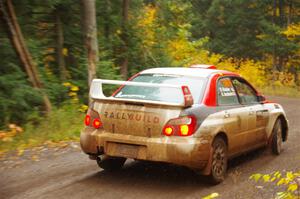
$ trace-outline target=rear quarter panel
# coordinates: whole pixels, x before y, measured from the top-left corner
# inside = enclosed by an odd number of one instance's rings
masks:
[[[266,132],[269,139],[272,133],[273,128],[276,121],[281,115],[283,116],[287,123],[287,128],[288,126],[288,122],[286,114],[283,108],[280,104],[274,103],[267,103],[263,105],[268,109],[269,113],[269,120],[267,124],[266,131]]]

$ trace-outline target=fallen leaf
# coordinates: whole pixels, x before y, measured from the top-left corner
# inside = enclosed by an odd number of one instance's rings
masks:
[[[24,154],[24,149],[18,149],[17,154],[17,156],[20,156]]]
[[[34,161],[39,161],[39,159],[37,155],[33,155],[32,157],[31,155],[31,159]]]

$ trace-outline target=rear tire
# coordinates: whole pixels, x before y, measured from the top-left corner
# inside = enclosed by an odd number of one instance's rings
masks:
[[[102,160],[99,156],[96,161],[97,161],[98,166],[103,169],[109,171],[113,171],[121,169],[124,164],[126,160],[126,158],[120,157],[114,157],[104,156],[104,157]]]
[[[216,137],[212,145],[213,150],[212,157],[211,169],[210,180],[212,184],[218,184],[222,182],[225,178],[226,173],[227,169],[228,162],[227,153],[227,145],[225,141],[220,137]]]
[[[271,143],[271,147],[273,154],[278,155],[281,153],[282,149],[282,124],[280,119],[277,119],[274,125],[272,132]]]

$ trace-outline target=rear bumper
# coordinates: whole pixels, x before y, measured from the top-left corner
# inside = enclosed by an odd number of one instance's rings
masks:
[[[108,133],[102,130],[98,130],[87,128],[81,132],[80,141],[82,150],[88,154],[99,154],[103,153],[110,156],[132,158],[142,160],[154,161],[171,163],[185,166],[196,169],[201,169],[205,167],[209,158],[210,145],[209,141],[201,138],[185,137],[166,137],[152,138],[129,135]]]

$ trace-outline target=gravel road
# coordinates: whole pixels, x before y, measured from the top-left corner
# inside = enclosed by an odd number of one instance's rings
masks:
[[[151,163],[128,161],[125,166],[121,171],[110,173],[99,169],[95,161],[88,160],[90,159],[78,149],[74,150],[63,149],[64,152],[54,154],[50,149],[39,161],[26,161],[17,167],[4,169],[0,170],[0,198],[93,198],[173,198],[200,198],[211,193],[217,192],[221,195],[217,198],[271,198],[275,190],[271,187],[255,187],[253,183],[248,180],[249,176],[254,173],[266,173],[278,170],[281,171],[300,171],[300,99],[287,98],[281,97],[269,97],[270,100],[278,102],[285,108],[290,124],[290,129],[289,140],[283,145],[284,150],[280,156],[274,156],[268,149],[261,149],[231,160],[227,178],[224,182],[218,185],[214,186],[209,185],[205,177],[198,177],[191,171],[186,168],[158,163]],[[4,164],[4,160],[0,160],[0,164]]]

